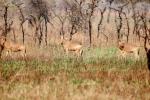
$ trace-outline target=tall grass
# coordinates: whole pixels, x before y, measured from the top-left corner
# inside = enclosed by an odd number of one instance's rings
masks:
[[[44,56],[41,58],[31,57],[31,55],[24,60],[20,59],[13,59],[1,60],[0,63],[1,68],[0,70],[1,74],[0,77],[1,81],[0,88],[0,98],[3,99],[28,100],[32,99],[49,100],[49,99],[54,100],[81,100],[102,99],[107,100],[112,99],[116,100],[117,99],[144,99],[148,100],[150,97],[148,93],[150,86],[150,78],[149,73],[146,66],[146,58],[142,57],[138,62],[130,57],[125,59],[121,59],[117,57],[117,48],[97,48],[84,50],[83,56],[78,58],[71,53],[68,55],[64,54],[63,51],[57,52],[62,49],[57,48],[52,52],[54,56],[52,57],[46,57],[44,61]]]

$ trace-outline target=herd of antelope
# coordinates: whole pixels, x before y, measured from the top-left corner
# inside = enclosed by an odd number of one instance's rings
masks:
[[[24,58],[26,55],[26,49],[25,45],[20,45],[22,44],[15,43],[6,39],[6,37],[2,36],[0,36],[0,45],[5,52],[6,50],[6,55],[7,57],[9,53],[9,56],[11,52],[21,52],[21,54]],[[78,56],[82,56],[83,51],[83,47],[82,43],[81,43],[77,41],[70,40],[64,39],[62,36],[61,39],[61,43],[60,43],[63,47],[63,48],[67,55],[68,55],[69,52],[72,51]],[[119,41],[117,48],[118,48],[120,52],[119,55],[121,55],[121,57],[125,58],[126,56],[127,55],[131,53],[134,54],[135,59],[139,59],[139,54],[140,46],[138,46],[128,43],[121,41]]]

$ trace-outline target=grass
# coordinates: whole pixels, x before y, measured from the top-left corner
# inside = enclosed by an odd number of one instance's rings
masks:
[[[0,78],[0,98],[4,100],[30,100],[34,99],[43,100],[75,100],[107,100],[111,99],[112,100],[121,99],[146,100],[150,99],[150,74],[146,66],[146,58],[142,57],[139,61],[136,61],[131,58],[123,59],[119,59],[116,57],[117,49],[113,48],[96,48],[85,50],[83,57],[79,58],[76,57],[71,54],[68,56],[62,53],[64,51],[57,52],[62,49],[57,48],[52,52],[51,57],[46,57],[45,60],[43,55],[42,58],[34,56],[32,58],[32,55],[28,56],[26,60],[20,59],[4,59],[0,61],[0,73],[1,71]]]

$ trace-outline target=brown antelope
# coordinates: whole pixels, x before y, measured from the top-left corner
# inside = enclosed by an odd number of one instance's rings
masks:
[[[12,41],[7,41],[5,37],[3,36],[1,36],[0,39],[0,46],[3,47],[3,48],[6,52],[6,57],[9,53],[9,56],[11,52],[21,52],[22,57],[23,56],[26,56],[26,47],[23,45],[16,43],[10,42]]]
[[[127,54],[133,53],[136,59],[139,59],[139,54],[140,46],[135,45],[128,43],[123,42],[125,41],[119,41],[119,43],[118,47],[121,52],[121,56],[126,57]]]
[[[70,52],[68,51],[74,51],[77,56],[83,55],[82,54],[83,50],[82,49],[83,46],[82,45],[80,42],[71,40],[71,41],[63,38],[62,36],[61,38],[61,45],[62,45],[64,49],[67,54]]]

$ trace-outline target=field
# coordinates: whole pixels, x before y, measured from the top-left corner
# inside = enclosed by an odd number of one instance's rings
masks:
[[[146,59],[145,55],[140,55],[140,59],[141,60],[137,61],[129,57],[125,59],[121,59],[116,56],[118,49],[114,47],[96,48],[84,49],[83,57],[77,57],[71,53],[67,56],[63,50],[60,46],[51,45],[44,48],[36,49],[29,50],[26,58],[24,59],[18,56],[14,57],[4,57],[0,62],[0,96],[1,100],[61,100],[150,100],[150,74],[147,68]]]
[[[0,59],[0,100],[150,100],[150,72],[147,66],[147,60],[150,61],[150,57],[145,56],[149,54],[150,44],[150,8],[148,2],[134,3],[127,0],[123,0],[123,2],[127,1],[127,4],[115,3],[115,1],[121,2],[121,0],[54,0],[57,2],[52,2],[53,0],[2,0],[0,4],[0,36],[5,36],[6,38],[2,44],[2,37],[0,40],[0,51],[4,50],[2,53],[2,59]],[[83,49],[83,55],[79,57],[72,52],[67,55],[64,51],[63,46],[60,45],[62,41],[67,44],[66,48],[76,49],[81,48]],[[120,57],[119,54],[119,49],[130,54],[126,58]],[[25,51],[25,46],[27,50],[27,55],[24,59],[18,51]],[[140,59],[135,59],[134,54],[136,52],[138,57],[138,48],[140,48]],[[6,56],[5,48],[6,49],[13,51],[11,55]],[[119,46],[119,40],[126,42],[121,46]],[[68,41],[72,36],[72,40],[68,42],[64,41],[67,37]],[[4,3],[7,1],[11,1],[13,3]],[[64,40],[62,40],[61,36],[64,36]],[[74,41],[77,42],[73,44],[70,43]],[[10,46],[8,42],[6,46],[7,41],[10,41]],[[131,44],[126,46],[127,43]],[[141,1],[143,0],[136,0]]]

